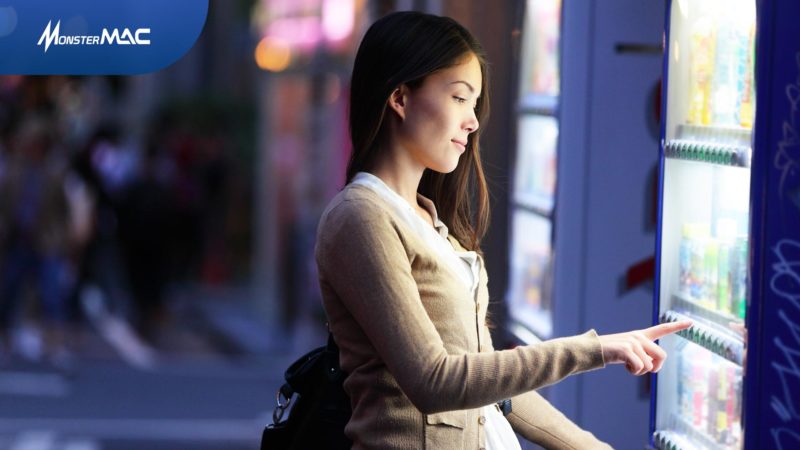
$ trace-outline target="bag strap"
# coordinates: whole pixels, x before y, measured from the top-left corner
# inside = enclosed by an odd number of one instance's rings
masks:
[[[346,374],[341,369],[339,361],[339,349],[331,332],[329,334],[325,354],[325,374],[330,382],[334,382],[343,383]]]

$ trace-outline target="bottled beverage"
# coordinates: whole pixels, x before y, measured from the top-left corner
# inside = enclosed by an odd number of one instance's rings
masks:
[[[718,285],[717,296],[717,310],[725,314],[731,314],[731,272],[730,267],[731,251],[733,247],[732,242],[727,240],[720,240],[718,249],[719,253],[718,258],[718,272],[717,281]]]
[[[725,381],[720,379],[720,364],[713,364],[717,362],[712,360],[707,370],[708,377],[707,382],[708,386],[707,391],[707,408],[708,414],[706,431],[707,435],[717,439],[720,418],[719,415],[720,411],[719,404],[720,390]]]
[[[731,429],[732,441],[737,445],[740,441],[742,436],[741,421],[741,412],[743,391],[742,386],[743,381],[742,368],[738,367],[732,367],[731,376],[732,376],[731,391],[732,407],[731,422]]]
[[[691,32],[690,43],[689,105],[688,114],[688,123],[698,125],[707,125],[711,123],[711,112],[710,103],[712,74],[714,70],[715,33],[714,22],[709,18],[704,17],[696,21]]]
[[[744,60],[742,77],[741,75],[740,92],[741,98],[739,115],[740,121],[740,125],[747,128],[752,128],[753,124],[755,96],[754,84],[753,81],[754,77],[755,45],[755,23],[753,22],[749,27],[746,45],[740,50],[743,54],[741,58]]]
[[[677,359],[677,394],[678,412],[681,417],[690,417],[691,403],[690,388],[688,387],[690,370],[689,372],[688,368],[690,361],[688,358],[688,352],[686,348],[683,350],[678,352]]]
[[[707,224],[698,223],[692,225],[693,229],[690,250],[690,295],[694,300],[702,301],[705,297],[705,257],[706,245],[709,235],[709,228]]]
[[[730,427],[732,422],[728,405],[731,400],[732,388],[732,380],[729,373],[730,365],[726,363],[722,363],[715,369],[718,373],[718,384],[715,399],[715,426],[712,435],[718,443],[725,445],[729,441]]]
[[[748,242],[747,237],[740,236],[735,239],[734,247],[732,249],[731,268],[731,309],[734,316],[742,319],[745,317],[747,288],[748,252]]]
[[[730,13],[720,15],[717,19],[717,26],[715,40],[714,67],[712,78],[712,85],[711,102],[713,113],[713,123],[720,125],[738,125],[739,105],[740,98],[739,87],[739,80],[741,72],[739,66],[745,64],[741,59],[740,48],[744,47],[746,38],[740,31],[737,22]]]
[[[704,283],[701,300],[703,305],[712,310],[716,309],[718,294],[718,277],[719,255],[719,246],[716,239],[709,237],[706,240],[705,250],[703,254],[703,259]]]
[[[723,373],[724,386],[720,386],[720,398],[722,410],[720,412],[720,422],[718,428],[718,442],[724,445],[733,445],[736,441],[737,432],[734,428],[738,426],[740,418],[737,415],[736,408],[736,404],[741,393],[736,391],[738,384],[736,367],[730,364],[726,364],[722,367]]]
[[[691,225],[687,223],[682,225],[682,235],[679,250],[679,292],[688,295],[690,294],[691,284],[691,250],[693,235]]]
[[[731,287],[732,283],[731,260],[735,246],[736,221],[730,219],[721,219],[717,221],[716,230],[718,245],[718,264],[717,287],[717,309],[721,312],[727,314],[732,314],[732,304]]]
[[[691,397],[691,423],[697,430],[707,430],[709,419],[709,386],[710,372],[712,368],[711,353],[702,349],[697,348],[692,351],[690,368],[691,372],[689,384]]]

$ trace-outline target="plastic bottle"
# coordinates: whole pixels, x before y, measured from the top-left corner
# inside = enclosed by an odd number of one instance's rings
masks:
[[[696,351],[692,345],[686,345],[679,353],[678,375],[679,383],[679,416],[685,419],[689,424],[694,421],[694,391],[697,383],[693,378],[695,374],[694,365],[695,358],[694,357]]]
[[[715,46],[714,69],[712,77],[712,85],[711,102],[713,114],[713,123],[719,125],[738,125],[740,95],[738,91],[740,71],[739,66],[744,63],[740,57],[740,48],[745,45],[743,41],[747,38],[740,33],[738,25],[729,12],[717,16],[717,26],[715,38]]]
[[[700,349],[696,349],[691,356],[691,371],[690,380],[692,400],[690,417],[692,425],[699,430],[707,430],[709,420],[709,401],[710,371],[712,367],[711,353]]]
[[[703,305],[712,310],[716,310],[717,305],[718,289],[719,244],[715,238],[707,237],[704,255],[703,267],[704,275],[704,282],[702,300]]]
[[[725,314],[732,314],[732,302],[731,289],[732,281],[731,262],[733,251],[735,247],[736,222],[731,219],[718,219],[716,226],[716,232],[718,244],[718,265],[717,288],[717,310]]]
[[[746,128],[752,128],[754,115],[755,101],[754,76],[755,64],[755,23],[753,22],[749,26],[747,41],[741,52],[744,54],[740,57],[744,60],[743,68],[743,72],[740,78],[740,86],[739,90],[741,95],[739,116],[740,120],[740,125]]]
[[[680,417],[690,417],[691,393],[691,388],[689,384],[689,374],[688,367],[690,363],[690,359],[688,359],[688,352],[685,347],[684,350],[678,352],[677,359],[677,384],[676,388],[677,392],[677,410]]]
[[[725,376],[727,392],[724,400],[724,404],[726,420],[726,428],[722,437],[721,444],[730,445],[734,443],[734,424],[739,422],[739,418],[735,414],[735,405],[738,394],[735,389],[737,385],[734,366],[729,364],[725,366]]]
[[[736,238],[731,261],[731,309],[734,316],[744,320],[746,308],[748,258],[748,241],[746,236],[740,236]]]
[[[708,368],[708,377],[707,381],[708,385],[707,408],[708,414],[707,427],[705,431],[708,435],[715,439],[718,437],[719,415],[720,410],[719,405],[720,390],[724,381],[720,379],[720,364],[713,364],[717,361],[712,360]]]
[[[730,445],[735,443],[735,433],[734,429],[735,425],[739,423],[739,417],[736,416],[736,406],[737,399],[740,394],[736,391],[737,384],[736,373],[736,368],[730,364],[724,364],[721,368],[721,379],[725,384],[720,386],[720,403],[721,409],[719,413],[718,434],[717,439],[718,443],[725,445]]]
[[[693,236],[693,232],[691,224],[685,223],[682,227],[681,241],[679,248],[679,292],[685,295],[690,295],[691,285],[691,266],[692,248],[691,250]]]
[[[741,413],[743,392],[742,385],[743,383],[742,368],[738,367],[733,367],[732,375],[733,379],[732,384],[732,393],[731,398],[733,399],[732,410],[731,430],[732,440],[734,444],[732,447],[738,447],[742,437]]]
[[[712,72],[714,72],[715,28],[714,21],[707,17],[703,17],[695,22],[691,32],[690,43],[689,105],[687,121],[691,124],[700,125],[707,125],[711,123],[710,104]]]
[[[709,228],[707,224],[698,223],[693,225],[693,236],[691,241],[690,284],[690,296],[694,299],[701,302],[704,298],[705,278],[705,257],[706,245],[709,235]]]

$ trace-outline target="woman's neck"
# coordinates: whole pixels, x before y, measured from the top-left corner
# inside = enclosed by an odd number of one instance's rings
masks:
[[[386,185],[403,198],[412,206],[418,207],[417,195],[417,191],[424,171],[424,167],[418,165],[408,158],[398,157],[396,156],[405,154],[401,152],[389,152],[384,153],[384,157],[379,159],[374,165],[370,172],[382,180]]]

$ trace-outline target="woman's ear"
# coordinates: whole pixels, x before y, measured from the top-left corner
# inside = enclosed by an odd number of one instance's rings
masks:
[[[401,120],[404,120],[406,114],[405,109],[407,97],[408,89],[406,85],[402,84],[393,91],[390,95],[388,102],[389,106],[396,112]]]

